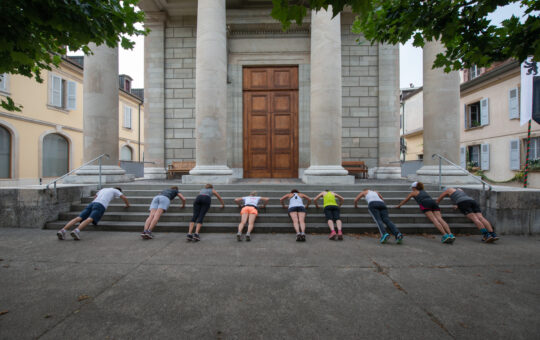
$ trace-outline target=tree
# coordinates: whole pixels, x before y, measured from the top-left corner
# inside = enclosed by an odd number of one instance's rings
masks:
[[[413,46],[422,47],[426,41],[440,40],[446,48],[446,53],[437,55],[433,67],[443,67],[446,72],[470,67],[474,65],[481,67],[488,66],[496,61],[502,61],[512,58],[522,62],[529,56],[533,56],[535,60],[540,61],[540,18],[538,14],[540,7],[540,1],[536,0],[360,0],[316,0],[308,2],[303,1],[273,0],[272,16],[281,22],[285,30],[293,20],[300,24],[307,13],[307,9],[321,10],[331,5],[334,16],[343,11],[345,6],[351,6],[353,13],[358,15],[353,25],[353,32],[364,35],[370,43],[388,43],[393,44],[404,43],[413,38]],[[510,18],[503,21],[500,26],[493,25],[487,17],[498,8],[512,3],[519,3],[524,10],[526,19],[522,20],[514,15]]]
[[[116,47],[120,43],[123,48],[132,48],[134,43],[127,36],[146,34],[146,30],[136,29],[135,24],[143,21],[145,13],[137,10],[135,6],[138,0],[108,0],[92,1],[70,0],[18,0],[16,1],[0,1],[0,12],[2,16],[0,23],[0,73],[19,74],[42,82],[41,70],[50,70],[54,66],[58,66],[61,61],[61,56],[66,54],[68,49],[72,51],[81,50],[86,54],[91,54],[88,44],[92,42],[98,45],[105,44],[111,47]],[[10,97],[1,100],[1,107],[9,111],[20,110]]]

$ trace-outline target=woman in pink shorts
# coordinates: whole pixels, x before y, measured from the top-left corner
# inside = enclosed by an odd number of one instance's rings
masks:
[[[257,196],[257,191],[252,191],[249,196],[238,198],[235,199],[235,203],[242,209],[240,213],[241,215],[241,221],[238,227],[237,240],[242,242],[242,231],[247,221],[248,223],[248,227],[247,232],[245,236],[247,241],[251,240],[250,234],[254,227],[254,223],[256,218],[258,214],[258,205],[260,201],[264,202],[262,207],[265,208],[270,198]]]

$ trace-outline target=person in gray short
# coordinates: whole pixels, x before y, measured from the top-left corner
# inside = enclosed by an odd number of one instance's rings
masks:
[[[141,234],[142,239],[152,239],[153,237],[152,232],[159,220],[162,214],[168,209],[172,201],[175,197],[179,197],[182,201],[181,209],[185,207],[185,203],[186,201],[184,197],[178,190],[177,186],[172,187],[164,190],[158,195],[154,197],[149,208],[150,212],[149,216],[146,220],[143,232]]]
[[[449,187],[440,195],[436,201],[438,204],[442,201],[444,197],[449,196],[454,205],[454,209],[458,209],[477,226],[483,235],[482,240],[487,243],[491,243],[499,239],[490,223],[482,214],[479,204],[471,197],[466,194],[462,189],[458,188]]]

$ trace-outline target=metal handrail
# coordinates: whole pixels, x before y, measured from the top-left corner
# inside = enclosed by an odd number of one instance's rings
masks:
[[[101,154],[101,155],[83,164],[79,167],[73,170],[72,170],[58,178],[51,182],[46,185],[46,189],[48,189],[51,184],[55,184],[54,185],[55,192],[57,189],[57,182],[62,179],[76,171],[87,165],[96,161],[97,160],[99,160],[99,184],[98,189],[101,189],[102,184],[101,177],[101,166],[102,168],[101,160],[104,156],[108,159],[111,157],[107,154]]]
[[[468,171],[460,166],[456,164],[444,157],[438,154],[434,154],[433,153],[432,158],[433,159],[438,156],[439,160],[439,190],[443,189],[442,188],[442,160],[444,160],[458,169],[461,170],[469,176],[470,176],[474,179],[482,183],[482,187],[484,191],[486,191],[485,186],[487,185],[489,188],[488,192],[492,190],[492,186],[488,183],[484,181],[476,176],[473,175]]]

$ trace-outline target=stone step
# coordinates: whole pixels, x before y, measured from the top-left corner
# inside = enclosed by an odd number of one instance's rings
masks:
[[[101,221],[140,221],[144,222],[148,216],[148,212],[106,212]],[[391,214],[391,220],[395,223],[425,223],[429,222],[426,216],[419,212],[418,213],[400,214]],[[239,223],[239,213],[212,213],[206,215],[205,222],[222,222]],[[286,223],[290,221],[289,216],[285,213],[261,213],[256,220],[261,223]],[[342,223],[368,223],[373,221],[371,216],[367,211],[364,213],[346,214],[341,216]],[[167,222],[189,222],[193,214],[189,211],[180,213],[167,213],[161,216],[160,221]],[[446,223],[468,223],[467,218],[460,214],[455,213],[443,215]],[[325,223],[324,215],[320,214],[306,214],[306,222],[311,223]],[[64,213],[59,213],[59,219],[65,221],[73,219],[80,214],[76,211]]]
[[[141,232],[144,226],[144,222],[140,222],[132,221],[128,222],[110,221],[101,221],[98,226],[90,225],[84,230],[116,231]],[[256,222],[254,232],[254,234],[261,233],[295,233],[291,223],[262,223]],[[397,225],[398,229],[406,235],[423,233],[440,234],[431,223],[404,223]],[[203,224],[202,233],[236,233],[238,225],[238,223],[210,222]],[[344,224],[343,229],[344,233],[378,233],[377,226],[373,223]],[[186,233],[188,230],[188,223],[164,222],[160,221],[153,232],[173,232]],[[473,224],[469,223],[456,223],[451,225],[452,233],[463,233],[478,234],[479,232]],[[306,223],[306,233],[319,233],[326,234],[330,231],[323,221],[322,223]],[[58,230],[64,226],[66,222],[60,221],[46,223],[45,229]]]

